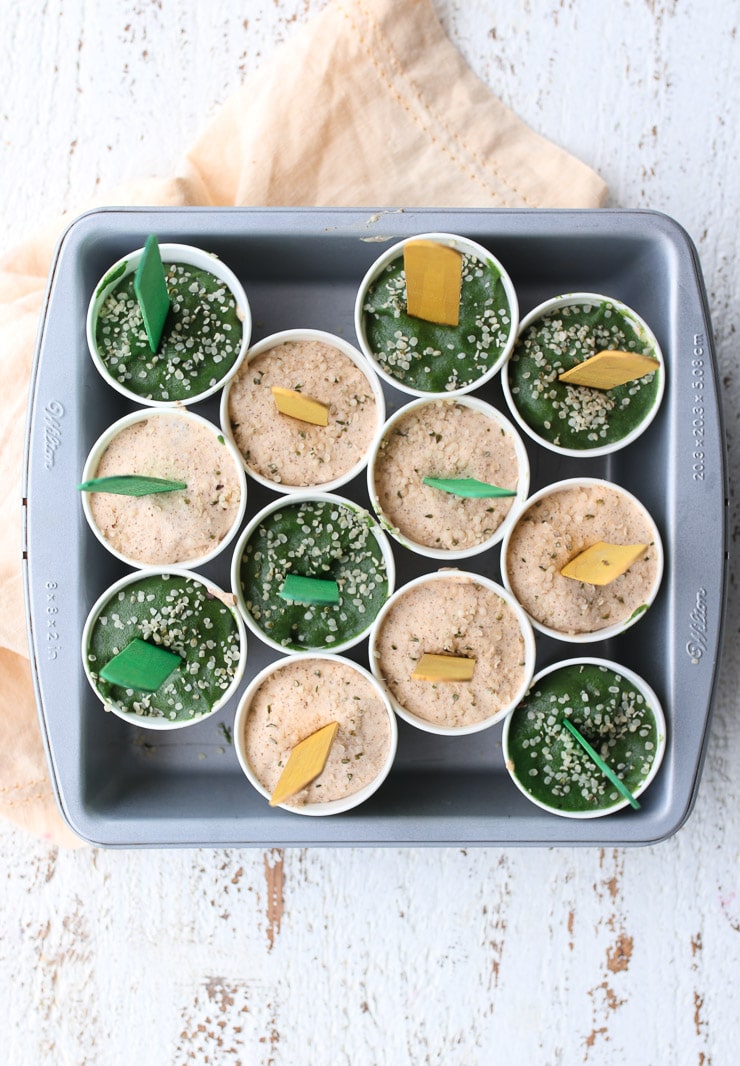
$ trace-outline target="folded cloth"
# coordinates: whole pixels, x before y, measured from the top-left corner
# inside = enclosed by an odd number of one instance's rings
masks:
[[[428,0],[334,0],[244,82],[192,147],[173,179],[141,181],[74,210],[102,205],[204,205],[429,207],[597,207],[605,200],[606,186],[593,171],[529,128],[472,73],[445,34]],[[0,814],[62,845],[78,842],[59,816],[47,772],[30,678],[21,574],[20,490],[26,399],[40,311],[55,245],[65,219],[0,258],[0,385],[4,410],[0,433],[0,603]]]

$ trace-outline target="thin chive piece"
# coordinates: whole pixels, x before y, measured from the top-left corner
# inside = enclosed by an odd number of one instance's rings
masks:
[[[422,480],[425,485],[464,498],[493,498],[512,497],[516,495],[516,490],[508,489],[485,483],[473,478],[451,479],[434,478],[425,476]]]
[[[629,802],[633,809],[640,809],[640,804],[621,780],[601,758],[573,724],[567,718],[563,717],[560,723],[571,733],[593,761],[620,793]]]
[[[78,490],[86,492],[105,492],[119,495],[140,496],[186,489],[186,482],[136,475],[118,475],[106,477],[90,479],[77,486]]]

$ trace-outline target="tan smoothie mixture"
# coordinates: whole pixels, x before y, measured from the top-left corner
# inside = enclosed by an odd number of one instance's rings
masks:
[[[167,414],[153,416],[123,429],[108,445],[95,472],[94,477],[132,474],[184,481],[187,489],[136,497],[100,492],[90,493],[90,505],[94,521],[104,538],[118,552],[140,563],[155,565],[186,563],[213,551],[231,529],[238,516],[241,499],[239,472],[230,452],[215,432],[183,415]]]
[[[378,410],[372,390],[364,373],[344,353],[323,341],[288,341],[256,356],[243,366],[232,383],[229,394],[228,415],[235,441],[249,467],[264,478],[289,486],[308,487],[327,483],[347,473],[366,455],[378,427]],[[273,385],[293,390],[328,406],[328,426],[318,426],[278,412],[271,391]]]
[[[387,613],[379,630],[376,645],[376,668],[398,703],[410,713],[437,726],[460,728],[486,720],[498,714],[518,696],[525,679],[525,646],[519,621],[511,606],[495,592],[465,576],[451,576],[412,587],[401,595]],[[472,680],[464,682],[411,680],[411,674],[424,653],[476,659]]]
[[[658,576],[658,554],[655,548],[655,529],[652,523],[630,499],[617,489],[599,485],[571,487],[555,492],[529,506],[518,520],[512,532],[507,555],[508,576],[514,595],[531,617],[547,627],[566,634],[591,633],[629,619],[633,613],[647,603]],[[646,552],[623,574],[604,586],[593,585],[562,576],[560,570],[573,558],[598,541],[614,544],[647,544]]]
[[[518,466],[514,442],[510,433],[482,412],[450,400],[438,400],[413,410],[394,424],[381,442],[374,469],[374,482],[378,505],[387,521],[402,535],[423,546],[451,550],[465,549],[482,543],[492,537],[510,510],[514,497],[481,499],[462,498],[423,484],[423,477],[450,478],[471,478],[503,488],[517,489]]]
[[[310,785],[287,801],[285,805],[296,806],[334,801],[352,795],[370,784],[384,767],[390,751],[391,731],[387,708],[368,679],[344,663],[306,657],[299,662],[289,663],[268,676],[254,694],[245,726],[245,753],[252,770],[265,789],[272,794],[294,746],[325,725],[337,721],[339,727],[322,774]]]

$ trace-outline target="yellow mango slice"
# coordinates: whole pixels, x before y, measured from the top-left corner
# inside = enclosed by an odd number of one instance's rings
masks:
[[[476,663],[475,659],[442,654],[436,654],[424,653],[411,674],[411,680],[440,681],[446,682],[461,681],[468,681],[472,679]]]
[[[293,748],[269,801],[270,806],[279,805],[306,787],[322,773],[339,726],[339,722],[331,722],[302,740]]]
[[[559,375],[559,380],[564,383],[606,390],[640,378],[659,369],[660,365],[658,360],[641,354],[614,350],[606,350],[599,352]]]
[[[305,422],[321,426],[328,426],[328,406],[317,400],[305,396],[298,391],[272,385],[271,391],[277,408],[280,412]]]
[[[647,544],[615,545],[600,541],[587,548],[572,559],[560,571],[562,576],[586,583],[600,586],[608,584],[626,572],[640,557],[647,548]]]
[[[462,275],[462,255],[454,249],[434,241],[418,240],[408,242],[404,247],[404,264],[407,292],[407,312],[411,316],[435,323],[458,326]]]

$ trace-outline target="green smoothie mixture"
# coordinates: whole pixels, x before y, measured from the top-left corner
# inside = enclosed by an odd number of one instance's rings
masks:
[[[147,717],[167,718],[172,721],[185,721],[207,714],[230,686],[235,676],[240,657],[239,631],[232,611],[219,599],[209,594],[203,585],[187,577],[156,575],[139,579],[118,592],[102,609],[92,629],[87,652],[88,665],[97,689],[107,704],[121,711]],[[98,670],[137,637],[178,654],[183,661],[156,692],[150,693],[113,685],[98,676]]]
[[[547,675],[533,687],[513,713],[509,726],[508,745],[509,767],[525,790],[535,799],[557,810],[572,812],[606,810],[623,801],[619,793],[560,721],[566,716],[633,794],[648,776],[660,743],[654,714],[643,695],[621,675],[605,666],[577,664],[563,667]]]
[[[328,649],[367,630],[389,594],[388,576],[381,549],[368,517],[346,506],[327,501],[312,501],[286,505],[265,518],[249,539],[242,557],[240,579],[247,610],[261,630],[287,649]],[[278,595],[288,574],[335,581],[339,591],[339,602],[332,604],[311,604],[286,601]]]
[[[457,327],[438,324],[409,316],[406,310],[407,299],[403,255],[391,262],[369,288],[364,304],[366,337],[370,348],[385,371],[408,386],[427,392],[442,392],[456,390],[477,380],[497,362],[505,348],[511,333],[511,309],[499,272],[492,262],[484,263],[471,255],[464,255],[463,260],[459,323]]]
[[[213,387],[228,373],[238,356],[243,334],[243,329],[235,298],[225,282],[208,272],[185,264],[164,263],[166,281],[171,303],[158,351],[151,353],[141,311],[134,290],[134,273],[128,274],[105,299],[99,311],[95,332],[98,351],[110,374],[126,388],[145,398],[165,401],[185,400]]]
[[[629,434],[651,411],[658,395],[660,365],[653,345],[636,322],[608,302],[565,306],[552,311],[530,325],[518,339],[508,366],[509,385],[514,402],[522,418],[541,437],[559,447],[585,450],[615,443]],[[560,374],[602,350],[617,350],[639,353],[656,359],[656,372],[607,390],[563,383],[557,379]]]

